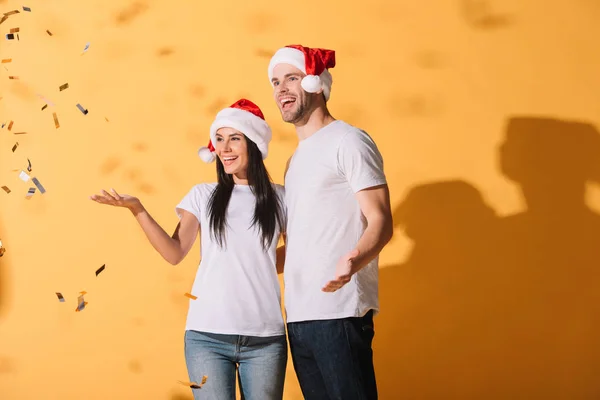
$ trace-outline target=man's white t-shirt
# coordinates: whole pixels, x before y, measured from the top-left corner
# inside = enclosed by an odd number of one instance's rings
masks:
[[[212,333],[267,337],[286,334],[281,308],[280,288],[276,270],[276,250],[280,233],[279,226],[269,249],[266,253],[262,246],[262,239],[257,225],[251,227],[254,213],[255,197],[249,185],[235,185],[232,193],[227,212],[226,247],[222,248],[213,240],[209,225],[208,204],[211,195],[217,183],[195,185],[175,208],[180,219],[182,209],[194,214],[200,223],[201,249],[201,260],[191,292],[198,299],[190,300],[185,330],[192,330]],[[279,198],[283,205],[284,188],[280,185],[273,185]]]
[[[290,161],[285,178],[285,199],[288,217],[286,227],[286,259],[284,269],[285,297],[285,308],[288,322],[293,322],[363,316],[371,309],[378,313],[378,257],[351,277],[351,281],[336,292],[323,292],[322,287],[330,280],[334,279],[336,266],[339,259],[354,249],[367,225],[356,197],[358,191],[387,183],[383,170],[383,159],[375,143],[365,132],[342,121],[336,120],[300,142]]]

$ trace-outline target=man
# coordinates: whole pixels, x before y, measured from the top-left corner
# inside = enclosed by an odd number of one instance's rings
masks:
[[[371,347],[374,334],[373,315],[378,312],[378,254],[391,238],[393,230],[388,187],[383,170],[383,160],[374,142],[365,132],[331,116],[327,108],[332,82],[328,69],[335,66],[335,51],[292,45],[279,49],[271,59],[268,70],[276,101],[284,121],[294,124],[299,140],[298,147],[288,162],[285,175],[285,199],[288,215],[284,275],[286,312],[290,345],[294,367],[306,400],[329,399],[355,400],[378,399]]]

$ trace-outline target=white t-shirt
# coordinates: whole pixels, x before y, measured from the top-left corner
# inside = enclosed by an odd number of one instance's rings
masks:
[[[383,167],[383,159],[375,143],[365,132],[338,119],[300,142],[291,159],[285,178],[285,197],[287,212],[287,226],[286,260],[284,270],[286,322],[292,322],[364,316],[371,308],[378,313],[378,257],[352,277],[350,282],[336,292],[323,292],[322,287],[335,277],[336,264],[341,257],[354,249],[366,227],[366,220],[361,211],[355,194],[364,189],[386,183]]]
[[[201,249],[201,260],[191,292],[198,299],[190,300],[185,330],[191,330],[223,334],[230,334],[267,337],[286,334],[282,316],[280,288],[276,270],[276,250],[280,232],[277,228],[268,253],[263,250],[261,237],[257,224],[251,228],[254,213],[255,197],[248,185],[235,185],[227,211],[226,247],[222,249],[212,238],[207,207],[211,195],[217,183],[195,185],[176,207],[177,214],[181,218],[180,210],[185,210],[195,215],[200,223]],[[274,185],[277,194],[282,201],[285,191],[281,185]]]

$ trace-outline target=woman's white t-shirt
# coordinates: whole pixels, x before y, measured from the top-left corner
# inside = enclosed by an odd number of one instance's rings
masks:
[[[266,337],[286,334],[282,315],[280,288],[276,270],[276,252],[280,231],[278,226],[268,252],[263,250],[261,236],[257,224],[252,226],[255,203],[255,197],[249,185],[235,185],[232,194],[227,211],[225,248],[221,248],[213,239],[210,229],[207,206],[211,195],[217,183],[195,185],[175,208],[180,219],[182,209],[194,214],[200,223],[201,251],[201,260],[191,292],[198,299],[190,300],[185,330],[191,330],[214,333]],[[281,185],[273,185],[283,207],[284,189]]]

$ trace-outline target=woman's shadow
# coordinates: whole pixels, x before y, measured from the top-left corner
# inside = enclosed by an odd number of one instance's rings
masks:
[[[396,227],[401,229],[414,244],[405,263],[382,267],[380,271],[380,298],[382,311],[376,321],[375,359],[380,397],[410,399],[594,399],[599,397],[600,347],[597,343],[600,332],[600,216],[586,205],[586,184],[600,181],[600,134],[590,124],[534,117],[510,118],[506,126],[505,139],[499,149],[500,171],[520,188],[526,207],[524,211],[505,217],[498,217],[475,187],[463,181],[429,183],[412,188],[393,214]]]

